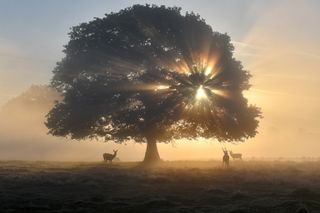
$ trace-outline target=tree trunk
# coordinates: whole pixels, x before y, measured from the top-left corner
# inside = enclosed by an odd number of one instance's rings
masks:
[[[143,163],[150,164],[156,163],[160,161],[160,158],[157,147],[157,143],[155,139],[153,138],[147,137],[147,146]]]

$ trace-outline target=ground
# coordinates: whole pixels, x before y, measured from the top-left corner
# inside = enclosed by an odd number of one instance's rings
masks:
[[[199,212],[243,213],[250,212],[265,213],[274,212],[281,213],[310,212],[320,212],[320,161],[309,162],[259,161],[243,161],[231,162],[230,169],[223,169],[220,161],[186,162],[164,162],[159,166],[153,169],[140,168],[138,163],[116,163],[109,165],[103,162],[88,163],[42,162],[10,161],[1,161],[0,166],[0,206],[1,212],[52,212],[140,212]]]

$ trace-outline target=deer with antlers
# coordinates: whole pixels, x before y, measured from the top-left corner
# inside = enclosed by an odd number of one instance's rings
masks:
[[[227,168],[229,167],[229,157],[230,159],[228,152],[226,148],[222,148],[223,153],[224,151],[223,162],[223,166]]]
[[[116,157],[118,150],[113,150],[114,153],[112,154],[108,153],[104,153],[103,156],[104,161],[108,162],[108,160],[111,164],[112,162],[112,160]]]
[[[231,156],[233,159],[233,160],[237,159],[242,160],[242,154],[240,153],[233,153],[231,149],[229,152]]]

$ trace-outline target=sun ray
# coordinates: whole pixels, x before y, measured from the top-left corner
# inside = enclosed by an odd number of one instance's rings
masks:
[[[231,99],[231,95],[228,91],[219,89],[211,89],[211,91],[212,93],[221,97],[222,97],[226,98]]]
[[[168,85],[160,85],[156,86],[156,89],[154,90],[165,90],[170,88],[170,86]]]

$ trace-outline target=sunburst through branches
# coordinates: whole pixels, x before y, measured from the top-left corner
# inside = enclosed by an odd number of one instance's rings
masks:
[[[162,96],[163,99],[174,98],[177,106],[183,107],[186,109],[196,109],[200,106],[208,108],[213,107],[215,99],[218,95],[221,98],[231,98],[231,91],[229,91],[226,82],[218,78],[221,69],[214,66],[211,62],[210,65],[202,66],[204,65],[194,65],[188,70],[185,69],[181,70],[174,70],[180,67],[176,65],[174,68],[158,70],[156,74],[153,74],[153,80],[158,83],[151,83],[155,86],[150,86],[150,84],[145,84],[145,88],[153,89],[156,93],[155,95]],[[144,79],[145,75],[142,75],[142,79]]]

